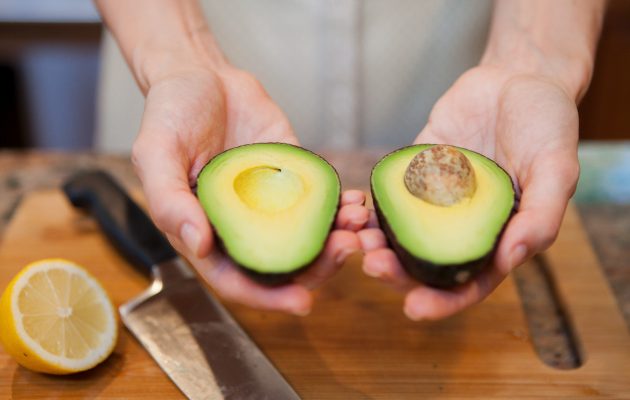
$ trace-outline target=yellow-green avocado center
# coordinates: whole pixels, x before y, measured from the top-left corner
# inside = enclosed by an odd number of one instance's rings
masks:
[[[371,183],[374,199],[386,224],[395,237],[394,240],[414,257],[438,265],[447,265],[460,264],[480,259],[492,251],[505,223],[510,217],[514,204],[514,192],[510,176],[494,162],[480,154],[461,148],[457,148],[468,160],[474,172],[475,188],[470,196],[461,195],[451,196],[459,200],[447,206],[435,204],[412,193],[405,182],[405,174],[413,159],[419,153],[432,147],[432,145],[415,145],[398,150],[383,158],[373,169]]]
[[[261,212],[274,213],[287,209],[294,205],[305,192],[304,184],[300,176],[292,171],[275,167],[265,166],[260,166],[245,170],[237,176],[234,182],[234,189],[244,203],[251,208]]]
[[[236,263],[249,270],[264,274],[288,273],[305,266],[314,260],[323,248],[337,212],[340,193],[340,182],[332,166],[319,156],[302,148],[282,143],[259,143],[232,148],[216,156],[204,167],[198,178],[197,194],[215,232],[220,238],[227,253]]]

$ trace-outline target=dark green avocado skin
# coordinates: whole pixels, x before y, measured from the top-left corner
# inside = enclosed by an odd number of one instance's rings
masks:
[[[415,279],[429,286],[446,289],[452,288],[463,284],[471,280],[492,263],[499,243],[503,233],[511,218],[516,212],[518,201],[516,194],[513,208],[509,216],[503,225],[502,231],[498,234],[492,249],[489,253],[480,258],[459,264],[436,264],[426,260],[416,257],[409,252],[401,245],[382,212],[379,207],[378,201],[375,195],[373,185],[371,185],[371,192],[375,210],[380,227],[383,231],[387,239],[388,244],[396,254],[401,264],[407,273]],[[496,162],[497,167],[502,169]]]
[[[401,264],[405,270],[411,277],[428,285],[434,287],[447,289],[460,285],[469,281],[476,276],[493,261],[496,249],[509,218],[506,222],[503,229],[496,239],[493,250],[481,258],[461,264],[437,264],[418,258],[411,254],[400,244],[391,228],[380,210],[372,189],[372,194],[374,201],[375,210],[378,218],[379,224],[385,235],[389,245],[396,254]],[[513,209],[511,215],[515,214]]]
[[[294,278],[307,270],[314,262],[324,249],[326,242],[322,245],[322,248],[316,257],[302,265],[289,272],[283,273],[261,273],[240,264],[234,259],[230,255],[225,246],[223,240],[216,230],[212,228],[214,237],[216,239],[218,247],[222,254],[228,258],[232,263],[238,267],[240,271],[256,282],[266,286],[274,287],[284,285],[292,282]],[[333,230],[337,215],[341,205],[341,197],[342,191],[339,189],[339,197],[337,201],[337,209],[330,225],[329,234]],[[299,147],[316,155],[330,165],[337,176],[338,185],[341,186],[338,172],[328,161],[318,154],[310,151],[299,146],[292,145],[290,146]],[[208,165],[212,160],[211,158],[206,165]],[[222,153],[218,153],[215,157]],[[247,144],[241,146],[248,146]]]

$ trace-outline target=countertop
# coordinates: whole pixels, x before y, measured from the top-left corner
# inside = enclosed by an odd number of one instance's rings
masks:
[[[630,142],[586,142],[580,146],[581,176],[574,201],[577,205],[590,239],[614,293],[626,322],[630,326]],[[32,191],[57,187],[67,176],[79,170],[96,167],[107,169],[129,189],[139,186],[128,156],[97,154],[85,152],[69,153],[0,150],[0,240],[21,198]],[[514,274],[527,316],[531,335],[540,357],[548,364],[558,368],[573,368],[579,365],[579,357],[575,354],[567,322],[562,317],[562,305],[554,303],[553,283],[549,281],[543,263],[535,268],[519,268]],[[339,171],[345,189],[355,188],[367,190],[369,173],[374,163],[388,150],[362,150],[353,152],[333,151],[321,152]]]

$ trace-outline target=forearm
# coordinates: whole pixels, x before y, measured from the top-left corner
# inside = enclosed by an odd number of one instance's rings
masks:
[[[555,81],[563,87],[567,94],[577,101],[584,95],[591,78],[596,48],[606,5],[606,0],[496,0],[491,30],[486,50],[480,64],[501,66],[510,70],[517,74],[536,74],[544,76]]]
[[[124,56],[141,89],[146,93],[151,84],[180,68],[193,68],[198,66],[217,67],[224,64],[225,60],[209,30],[201,8],[196,0],[95,0],[96,4],[106,24],[115,37]]]

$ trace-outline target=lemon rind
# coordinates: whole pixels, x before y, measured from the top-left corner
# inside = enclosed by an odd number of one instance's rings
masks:
[[[103,361],[111,354],[117,340],[118,331],[115,311],[111,301],[105,290],[100,284],[96,278],[83,268],[73,262],[63,259],[46,259],[29,264],[14,278],[6,289],[10,294],[9,304],[11,308],[10,317],[10,326],[3,329],[5,336],[12,336],[14,346],[7,348],[8,352],[15,357],[18,362],[27,368],[38,371],[56,374],[65,374],[83,371],[91,368]],[[51,353],[45,349],[27,333],[20,318],[15,318],[22,313],[18,308],[18,295],[34,274],[60,267],[71,273],[80,275],[101,300],[101,304],[106,308],[106,316],[108,320],[106,325],[109,329],[101,334],[101,338],[112,338],[109,343],[101,339],[101,345],[96,348],[90,349],[88,355],[80,359],[75,359]],[[2,341],[6,343],[12,340]]]

